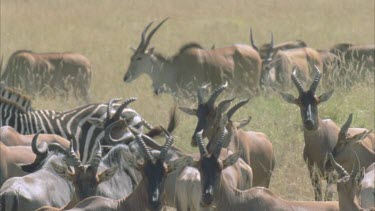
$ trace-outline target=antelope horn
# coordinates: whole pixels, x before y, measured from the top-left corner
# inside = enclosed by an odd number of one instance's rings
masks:
[[[123,119],[112,123],[105,129],[105,134],[104,139],[108,141],[110,145],[111,144],[126,143],[128,143],[134,140],[134,136],[132,134],[131,136],[127,135],[128,136],[124,135],[121,138],[117,139],[112,138],[111,134],[114,127],[119,126],[124,123],[125,127],[129,127],[128,126],[125,119],[124,121]]]
[[[221,101],[218,106],[218,114],[223,114],[221,113],[225,112],[229,106],[228,104],[231,103],[236,97],[233,97],[233,98]],[[228,105],[228,107],[226,106]]]
[[[250,42],[252,46],[255,50],[259,52],[259,50],[255,44],[253,38],[252,28],[250,28]]]
[[[349,175],[342,166],[337,163],[334,159],[333,155],[330,152],[329,154],[329,158],[332,165],[337,172],[340,176],[341,178]]]
[[[162,21],[151,31],[147,37],[143,47],[145,47],[141,50],[145,50],[148,46],[152,37],[157,30],[163,25],[163,23],[169,19],[169,17],[166,18]]]
[[[297,75],[297,71],[295,68],[291,76],[291,78],[297,89],[300,94],[304,92],[304,90],[302,84],[298,78]]]
[[[233,115],[238,109],[244,105],[249,102],[250,98],[246,99],[248,100],[243,100],[239,102],[235,105],[227,112],[227,117],[229,121]]]
[[[199,148],[199,149],[201,156],[208,154],[207,150],[204,144],[202,134],[203,134],[203,130],[200,131],[195,134],[195,139]]]
[[[68,166],[72,166],[76,168],[77,167],[81,166],[81,162],[76,153],[74,149],[74,146],[77,146],[77,141],[74,135],[70,137],[71,141],[69,147],[69,152],[67,157],[64,158],[65,162]]]
[[[215,89],[213,94],[212,94],[207,102],[207,104],[209,107],[213,107],[216,100],[219,95],[227,88],[228,84],[227,80],[225,83],[226,84],[221,85]]]
[[[273,49],[274,43],[274,39],[273,32],[271,32],[271,42],[270,43],[271,49]]]
[[[346,135],[348,130],[349,129],[352,122],[353,114],[354,113],[350,113],[348,118],[341,128],[340,131],[340,133],[339,134],[344,137],[341,138],[345,138]]]
[[[44,156],[48,154],[48,144],[44,142],[40,143],[38,147],[37,140],[39,135],[42,131],[43,130],[39,130],[34,136],[32,139],[32,145],[31,143],[33,153],[37,155],[38,156]]]
[[[93,157],[90,163],[90,166],[96,170],[97,170],[98,167],[102,159],[102,147],[100,142],[98,139],[97,144],[98,144],[97,149],[95,156],[96,157]]]
[[[317,87],[320,81],[321,77],[321,72],[317,66],[315,65],[314,64],[315,71],[316,69],[316,73],[313,83],[311,84],[310,91],[313,93],[315,93]]]
[[[111,112],[113,103],[115,103],[121,100],[121,98],[113,98],[108,102],[107,111],[107,120],[111,119]]]
[[[352,169],[351,176],[351,177],[355,177],[357,174],[361,169],[360,161],[358,156],[356,152],[354,152],[356,159],[356,160]]]
[[[218,158],[220,155],[221,150],[223,146],[224,141],[227,137],[228,136],[228,132],[226,128],[224,127],[223,133],[222,134],[216,145],[214,152],[214,155]]]
[[[205,93],[204,93],[207,89],[207,87],[212,83],[208,83],[208,84],[202,86],[198,88],[197,93],[198,100],[198,104],[202,104],[204,100],[204,97]]]
[[[135,139],[138,143],[141,146],[139,147],[143,150],[145,157],[146,155],[145,159],[151,161],[153,160],[153,158],[150,150],[145,143],[142,138],[142,136],[141,132],[137,130],[131,126],[129,126],[130,131],[132,132],[135,137]]]
[[[162,149],[161,148],[160,155],[160,159],[161,161],[165,161],[165,159],[169,150],[171,147],[174,141],[173,137],[171,135],[165,128],[161,127],[165,134],[166,140],[166,142]]]
[[[146,48],[144,47],[145,39],[146,34],[148,30],[153,23],[155,21],[151,21],[145,28],[142,33],[141,36],[141,40],[138,47],[137,46],[137,51],[141,51],[140,52],[145,50]]]
[[[131,103],[137,100],[137,98],[131,97],[133,98],[129,98],[124,101],[119,107],[116,111],[112,118],[111,117],[112,121],[117,121],[120,117],[120,116],[125,108]]]
[[[153,129],[153,126],[144,119],[142,117],[142,122],[145,127],[150,130]]]

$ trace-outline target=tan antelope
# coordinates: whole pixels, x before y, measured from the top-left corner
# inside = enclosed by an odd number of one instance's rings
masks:
[[[329,154],[330,161],[332,165],[339,175],[339,179],[337,182],[337,188],[339,200],[339,206],[341,211],[350,211],[375,210],[375,207],[368,207],[371,209],[363,209],[366,207],[361,206],[359,196],[360,191],[361,187],[361,181],[363,180],[365,172],[365,168],[361,168],[358,159],[356,162],[350,175],[340,164],[336,163],[332,155],[333,154]],[[373,194],[375,193],[370,193]]]
[[[91,77],[91,64],[89,60],[81,54],[64,52],[65,53],[37,53],[27,50],[19,50],[12,54],[9,59],[1,79],[9,86],[21,88],[29,94],[41,93],[42,94],[49,89],[53,89],[54,93],[63,92],[67,95],[72,88],[77,99],[89,100],[89,92]]]
[[[201,196],[201,205],[205,207],[211,207],[218,211],[237,210],[277,210],[294,211],[299,210],[303,211],[310,210],[322,210],[339,211],[338,202],[323,202],[301,201],[290,201],[284,200],[273,194],[269,189],[262,187],[257,187],[242,191],[237,189],[228,183],[228,181],[222,173],[224,169],[232,165],[239,159],[240,153],[238,152],[231,155],[224,160],[221,160],[218,156],[223,145],[224,139],[220,138],[215,147],[216,149],[212,154],[205,152],[201,154],[199,161],[192,161],[192,158],[188,163],[188,165],[196,167],[200,172],[202,189]],[[204,147],[203,141],[197,133],[197,140],[200,148]],[[226,130],[221,137],[225,136]]]
[[[230,109],[225,115],[224,113],[228,108],[234,99],[224,100],[217,105],[216,107],[215,102],[218,97],[226,88],[227,83],[216,88],[208,100],[204,102],[204,92],[207,87],[205,86],[198,89],[198,109],[193,109],[185,107],[179,107],[182,111],[188,114],[197,116],[198,120],[194,134],[203,129],[203,137],[208,137],[209,141],[207,148],[209,153],[212,153],[218,139],[214,137],[219,133],[218,131],[222,130],[221,124],[225,124],[226,129],[229,131],[229,140],[224,147],[236,152],[238,149],[242,149],[241,159],[251,166],[253,173],[253,186],[259,186],[268,187],[275,164],[275,157],[273,151],[272,144],[264,133],[260,132],[246,131],[240,129],[249,123],[251,117],[245,119],[238,122],[233,121],[231,118],[237,110],[248,102],[248,100],[241,101]],[[191,142],[191,146],[197,146],[193,135]]]
[[[360,163],[360,167],[368,168],[368,167],[375,162],[375,135],[372,130],[368,130],[364,128],[350,128],[351,122],[352,124],[353,114],[350,114],[347,120],[343,125],[339,131],[337,144],[332,152],[336,162],[340,164],[342,167],[348,171],[352,171],[353,166],[356,164],[357,160],[355,155],[357,155],[359,159]]]
[[[261,60],[258,53],[251,47],[247,45],[236,44],[231,46],[221,48],[209,49],[204,49],[198,44],[192,42],[181,47],[178,53],[173,56],[168,58],[157,52],[152,48],[147,49],[153,35],[168,18],[161,22],[146,36],[147,31],[153,22],[149,23],[142,32],[140,45],[134,50],[127,72],[124,77],[124,82],[130,82],[137,78],[144,73],[150,76],[152,80],[154,92],[157,94],[168,89],[174,93],[183,92],[191,92],[199,84],[210,82],[215,86],[222,84],[225,81],[229,81],[235,89],[249,91],[254,94],[258,92],[261,67]]]
[[[82,201],[75,206],[71,211],[98,210],[127,210],[131,211],[134,210],[138,211],[153,210],[160,210],[163,205],[164,191],[164,185],[167,175],[187,164],[187,158],[185,157],[172,161],[165,161],[167,154],[173,143],[173,139],[168,132],[166,135],[166,142],[158,155],[154,155],[146,145],[142,138],[142,135],[130,126],[131,130],[134,134],[139,145],[143,153],[143,159],[134,159],[134,157],[128,157],[126,162],[131,162],[133,166],[141,171],[142,175],[142,180],[133,192],[128,197],[118,200],[114,200],[102,197],[90,197]]]
[[[82,164],[73,147],[73,145],[77,145],[78,143],[73,136],[69,147],[70,151],[65,160],[66,166],[62,166],[57,163],[52,163],[53,166],[57,174],[73,183],[75,190],[74,195],[70,202],[64,206],[60,208],[56,208],[48,206],[42,207],[37,210],[40,211],[52,211],[65,210],[73,208],[76,204],[88,197],[96,195],[98,186],[101,183],[111,178],[116,172],[118,167],[116,166],[108,169],[104,171],[99,174],[98,169],[100,163],[102,159],[102,148],[100,142],[98,142],[98,146],[95,155],[88,165]],[[70,166],[74,168],[74,171],[71,171]]]

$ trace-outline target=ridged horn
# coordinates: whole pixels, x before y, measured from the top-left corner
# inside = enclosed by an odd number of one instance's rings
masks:
[[[259,50],[257,46],[255,45],[253,37],[252,28],[250,28],[250,42],[252,46],[255,50],[259,52]]]
[[[40,130],[33,136],[32,140],[32,144],[31,145],[33,153],[37,155],[38,156],[44,156],[48,154],[48,144],[44,142],[43,142],[38,145],[37,142],[39,134],[43,131],[41,130]]]
[[[90,163],[90,166],[96,170],[97,170],[102,159],[102,147],[100,142],[98,139],[97,144],[97,149],[95,155],[92,159]]]
[[[165,161],[165,159],[167,155],[167,154],[171,147],[174,141],[173,137],[172,136],[165,128],[161,127],[163,130],[165,134],[166,140],[166,142],[162,149],[161,148],[160,155],[160,159],[161,161]]]
[[[65,157],[65,163],[69,166],[73,166],[75,168],[81,166],[81,162],[75,151],[74,146],[78,143],[75,137],[76,136],[71,135],[69,139],[71,140],[69,147],[69,152],[67,157]]]
[[[358,156],[356,152],[354,152],[356,158],[355,161],[354,165],[352,169],[351,176],[352,177],[354,178],[357,174],[359,171],[360,173],[361,168],[360,161]]]
[[[339,174],[340,178],[347,176],[349,176],[349,175],[342,166],[337,163],[334,159],[333,155],[330,152],[329,154],[329,158],[332,165],[337,172]]]
[[[131,97],[133,98],[129,98],[124,101],[119,107],[116,111],[112,118],[111,119],[112,121],[116,121],[119,120],[120,116],[125,108],[131,103],[137,100],[137,98]]]
[[[204,101],[204,96],[207,91],[208,86],[212,83],[208,83],[208,84],[202,86],[197,89],[197,92],[198,104],[202,104]]]
[[[145,37],[148,30],[153,23],[155,21],[151,21],[145,28],[142,32],[141,36],[141,40],[138,47],[137,46],[137,51],[139,52],[143,52],[146,48],[148,46],[144,47],[144,42],[145,44],[146,37]]]
[[[109,100],[107,108],[107,120],[111,119],[111,112],[113,108],[112,106],[114,102],[115,103],[121,100],[121,98],[113,98]]]
[[[214,90],[213,94],[212,94],[207,102],[208,107],[213,107],[216,100],[221,93],[227,88],[228,84],[227,80],[225,83],[226,84],[221,85]]]
[[[170,18],[168,17],[166,18],[162,21],[149,33],[143,46],[142,51],[145,51],[149,44],[151,39],[154,34],[163,24],[165,22]]]
[[[231,118],[237,110],[247,103],[249,102],[250,98],[249,98],[245,100],[243,100],[239,102],[235,105],[227,112],[227,117],[229,121]]]
[[[221,135],[220,139],[218,140],[214,150],[214,153],[213,154],[218,158],[220,155],[221,150],[223,146],[224,141],[227,137],[228,133],[227,129],[224,126],[223,133]]]
[[[195,139],[199,148],[200,154],[202,156],[208,154],[207,150],[204,144],[202,134],[203,134],[203,130],[200,131],[195,134]]]
[[[153,160],[153,157],[150,150],[145,143],[142,138],[142,136],[141,132],[137,130],[131,126],[129,126],[129,130],[132,132],[135,137],[135,139],[138,143],[141,149],[143,150],[145,157],[146,160],[151,161]]]
[[[313,82],[310,87],[310,91],[313,93],[315,93],[316,90],[321,78],[321,72],[317,66],[315,65],[314,64],[315,71],[316,69],[316,74]]]
[[[297,71],[295,68],[291,76],[291,78],[297,89],[300,94],[304,92],[304,90],[302,84],[298,78],[297,75]]]

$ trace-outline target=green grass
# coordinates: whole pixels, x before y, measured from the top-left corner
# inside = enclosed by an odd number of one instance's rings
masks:
[[[306,41],[308,45],[318,49],[327,49],[338,42],[347,42],[359,44],[374,43],[374,0],[353,1],[349,0],[310,0],[227,1],[221,0],[195,1],[177,1],[169,0],[153,1],[117,0],[105,1],[93,0],[89,1],[75,0],[37,0],[33,1],[19,0],[1,0],[1,53],[6,61],[12,52],[21,49],[28,49],[38,52],[69,51],[81,53],[92,61],[93,76],[91,93],[93,102],[103,102],[115,97],[138,97],[138,101],[132,105],[152,124],[166,124],[169,110],[175,103],[169,95],[154,96],[151,87],[151,80],[144,76],[129,84],[123,83],[122,79],[130,60],[131,53],[129,46],[137,46],[140,38],[140,34],[146,24],[152,20],[160,21],[168,16],[172,18],[156,33],[151,43],[159,51],[167,55],[173,55],[182,44],[195,40],[208,48],[214,43],[217,48],[235,43],[249,43],[249,27],[253,28],[255,41],[258,46],[269,41],[271,30],[274,34],[276,43],[298,39]],[[241,119],[249,115],[253,117],[252,121],[245,129],[263,132],[268,135],[274,146],[277,162],[271,183],[271,189],[283,198],[299,200],[313,200],[313,193],[307,170],[302,159],[303,141],[301,121],[298,108],[283,101],[276,92],[266,96],[255,97],[235,115],[234,119]],[[353,126],[358,127],[374,128],[374,81],[370,79],[369,83],[355,85],[349,89],[336,88],[334,95],[330,100],[319,107],[320,116],[332,119],[340,125],[345,121],[349,113],[354,113]],[[180,124],[175,133],[177,145],[186,151],[197,152],[188,145],[196,123],[196,118],[180,114]],[[67,102],[57,99],[35,98],[34,107],[38,109],[47,109],[66,110],[76,107],[77,103],[72,99]],[[295,95],[297,90],[291,90]]]

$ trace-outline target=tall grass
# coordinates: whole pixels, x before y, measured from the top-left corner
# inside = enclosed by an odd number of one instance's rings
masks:
[[[21,49],[28,49],[38,52],[69,51],[82,53],[92,61],[93,78],[91,92],[92,102],[102,102],[114,97],[139,97],[133,105],[147,120],[155,125],[161,124],[165,125],[168,119],[168,111],[175,103],[169,95],[153,96],[150,79],[144,76],[129,84],[125,84],[122,79],[130,60],[131,52],[128,46],[137,46],[140,39],[140,33],[150,20],[161,20],[168,16],[172,18],[156,33],[151,43],[159,51],[167,55],[173,55],[183,43],[195,41],[208,48],[214,43],[217,48],[235,43],[249,43],[249,27],[253,28],[255,41],[258,45],[269,41],[271,30],[277,43],[289,40],[301,39],[314,48],[325,49],[339,42],[346,42],[362,44],[374,43],[374,0],[353,1],[349,0],[311,0],[269,0],[265,1],[245,0],[236,1],[214,0],[201,1],[163,0],[158,1],[120,0],[101,1],[97,0],[86,1],[80,0],[37,0],[33,1],[21,0],[1,0],[1,27],[0,50],[6,61],[12,52]],[[303,143],[302,126],[298,108],[283,101],[276,92],[254,98],[235,115],[234,120],[250,115],[254,118],[245,129],[263,132],[268,135],[274,146],[277,162],[271,183],[271,189],[281,197],[298,200],[313,200],[313,193],[307,170],[302,158]],[[343,89],[337,86],[333,98],[319,106],[319,116],[326,118],[331,118],[340,125],[344,122],[349,113],[354,113],[353,127],[361,127],[374,128],[374,81],[364,84],[358,83],[351,84],[350,89]],[[177,146],[189,152],[198,152],[188,145],[196,123],[196,118],[180,114],[180,124],[175,133]],[[69,100],[37,98],[34,101],[34,108],[41,109],[67,110],[78,106],[74,98]],[[181,101],[181,105],[189,106],[193,103]],[[297,90],[289,90],[296,95]],[[318,89],[318,94],[324,91]]]

